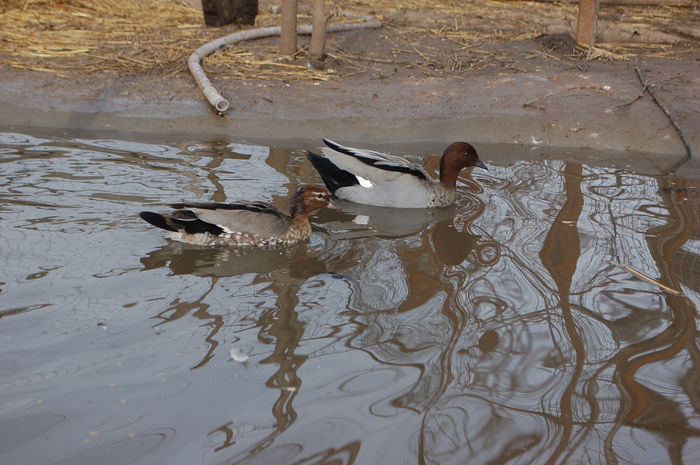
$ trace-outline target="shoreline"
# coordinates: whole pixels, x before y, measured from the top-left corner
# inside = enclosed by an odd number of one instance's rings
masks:
[[[290,83],[272,81],[212,79],[231,101],[231,110],[223,118],[213,112],[191,78],[180,75],[168,78],[143,76],[120,77],[111,73],[81,75],[68,79],[31,71],[0,69],[0,127],[36,127],[88,131],[108,130],[150,134],[177,134],[181,133],[251,138],[316,140],[328,137],[358,144],[379,144],[465,140],[478,144],[504,144],[598,151],[606,150],[684,158],[686,152],[678,134],[660,108],[646,95],[627,106],[640,92],[641,84],[635,79],[633,66],[624,66],[611,71],[570,71],[456,78],[390,79],[384,80],[346,79],[323,82],[294,81]],[[700,154],[700,111],[693,107],[693,98],[700,95],[700,76],[656,90],[658,97],[679,122],[694,152]],[[649,74],[660,74],[664,70],[653,69]]]

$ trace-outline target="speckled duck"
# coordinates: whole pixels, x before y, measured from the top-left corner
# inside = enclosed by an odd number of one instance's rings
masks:
[[[165,214],[141,212],[140,217],[152,225],[169,231],[172,239],[198,245],[223,245],[245,247],[265,247],[289,245],[308,238],[311,232],[309,216],[313,211],[323,207],[334,208],[330,193],[321,187],[307,185],[302,187],[291,197],[290,204],[291,216],[286,215],[273,206],[258,202],[218,203],[192,203],[186,202],[169,205],[175,211]]]

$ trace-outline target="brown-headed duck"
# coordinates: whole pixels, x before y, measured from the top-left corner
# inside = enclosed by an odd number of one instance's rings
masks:
[[[327,146],[322,149],[324,157],[309,151],[307,156],[321,176],[331,193],[341,199],[368,205],[401,208],[422,208],[443,207],[454,203],[456,196],[456,181],[461,169],[474,166],[487,169],[486,165],[479,160],[477,153],[473,146],[465,142],[454,142],[445,149],[440,162],[440,180],[433,180],[422,167],[397,156],[374,151],[346,147],[326,139],[322,139]]]

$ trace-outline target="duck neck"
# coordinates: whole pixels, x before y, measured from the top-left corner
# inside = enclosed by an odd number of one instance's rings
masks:
[[[310,211],[302,205],[292,207],[291,218],[292,223],[289,234],[300,238],[307,237],[311,232],[311,225],[309,221],[309,217]]]
[[[441,160],[440,167],[440,184],[444,187],[450,189],[455,189],[456,185],[457,178],[460,170],[453,166],[449,165],[446,161],[447,157],[443,156]]]
[[[290,206],[290,213],[291,217],[295,222],[300,221],[308,221],[308,217],[310,212],[308,207],[302,202],[292,202]]]

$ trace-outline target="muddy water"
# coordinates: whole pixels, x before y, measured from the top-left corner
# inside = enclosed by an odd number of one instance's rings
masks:
[[[136,216],[141,209],[158,210],[171,201],[261,199],[283,206],[300,181],[318,180],[300,151],[229,141],[183,140],[139,141],[91,136],[38,137],[7,131],[0,138],[0,462],[7,465],[72,464],[439,464],[700,463],[700,359],[696,331],[700,284],[698,204],[694,191],[665,192],[663,188],[684,181],[636,172],[624,166],[586,164],[570,154],[523,157],[494,146],[481,148],[492,169],[463,176],[457,207],[438,211],[388,211],[345,205],[342,211],[323,211],[314,219],[317,227],[309,242],[288,249],[239,252],[226,248],[205,249],[171,242]],[[615,265],[626,264],[682,293],[678,296]]]

